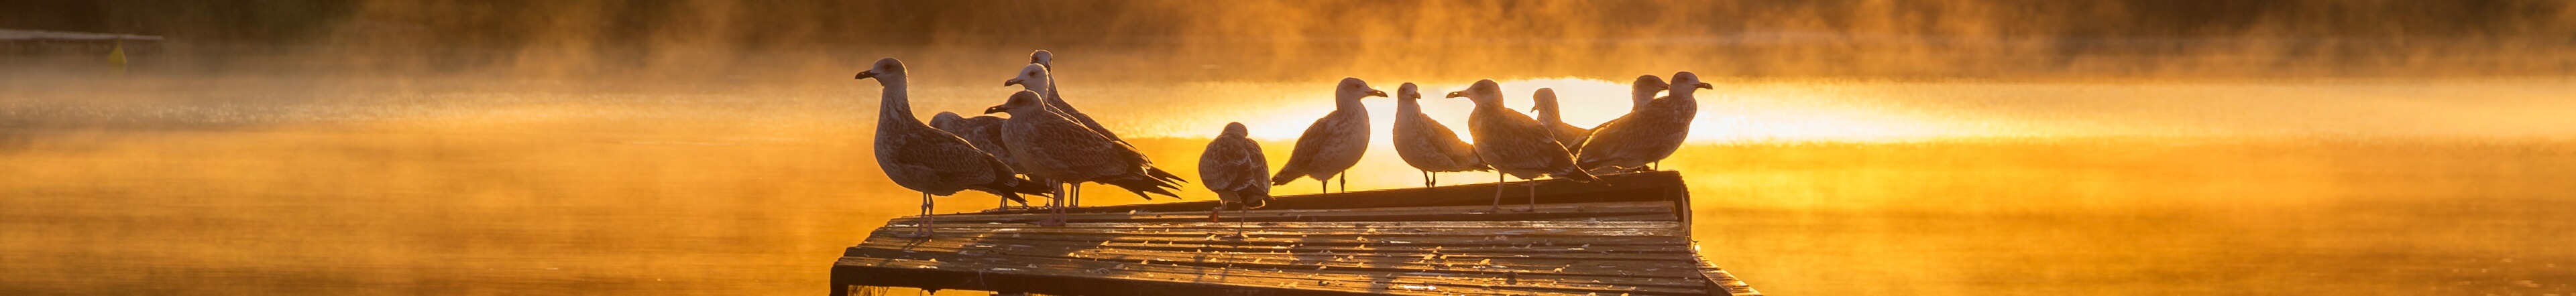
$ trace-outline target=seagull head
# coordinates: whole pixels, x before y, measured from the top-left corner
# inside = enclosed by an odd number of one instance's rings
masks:
[[[1534,103],[1530,111],[1535,112],[1542,112],[1543,109],[1551,109],[1558,105],[1557,96],[1555,92],[1550,88],[1538,88],[1533,95]]]
[[[881,59],[876,62],[867,70],[861,71],[854,76],[854,79],[878,79],[882,81],[889,79],[901,79],[905,74],[905,70],[901,61],[895,58],[890,57]]]
[[[1040,91],[1044,90],[1050,83],[1051,76],[1046,66],[1039,64],[1032,63],[1025,66],[1015,77],[1005,81],[1002,85],[1006,86],[1019,85],[1029,90]]]
[[[1371,96],[1380,97],[1385,97],[1388,95],[1383,91],[1377,90],[1370,87],[1363,81],[1357,78],[1349,77],[1345,77],[1339,84],[1336,90],[1336,95],[1337,99],[1356,101],[1363,98]]]
[[[1229,122],[1225,127],[1220,136],[1226,138],[1239,138],[1248,136],[1248,130],[1245,125],[1239,122]]]
[[[1449,93],[1447,97],[1454,98],[1465,97],[1480,106],[1493,106],[1500,107],[1501,93],[1498,82],[1490,79],[1483,79],[1472,84],[1466,89]]]
[[[935,115],[929,124],[935,127],[946,126],[965,120],[962,116],[953,112],[943,111]]]
[[[1683,96],[1690,95],[1696,89],[1713,89],[1713,85],[1702,81],[1694,73],[1686,71],[1682,71],[1674,74],[1670,84],[1670,91],[1672,96]]]
[[[1024,90],[1013,94],[1003,104],[990,107],[985,110],[985,114],[1002,113],[1010,113],[1016,118],[1022,114],[1021,111],[1035,110],[1031,108],[1040,106],[1039,95],[1033,91],[1028,91]]]
[[[1666,90],[1670,85],[1666,83],[1663,79],[1654,75],[1642,75],[1637,77],[1633,85],[1633,90],[1642,93],[1649,93]]]
[[[1040,49],[1030,53],[1030,63],[1041,65],[1051,68],[1051,64],[1053,57],[1052,52],[1044,49]]]
[[[1396,98],[1402,101],[1410,101],[1419,100],[1422,96],[1417,85],[1413,83],[1407,82],[1400,85],[1395,98]]]

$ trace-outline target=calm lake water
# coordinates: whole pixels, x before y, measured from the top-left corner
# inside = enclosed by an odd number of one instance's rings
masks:
[[[19,74],[0,81],[0,202],[0,294],[561,294],[806,295],[824,293],[827,266],[869,229],[914,210],[915,194],[884,181],[867,152],[878,86],[825,72],[810,80],[661,81],[348,77],[295,74],[56,76]],[[1721,78],[1704,99],[1695,144],[1664,164],[1689,178],[1703,255],[1773,295],[2356,294],[2571,295],[2576,289],[2576,149],[2576,83],[2563,79],[2408,79],[2253,81],[1956,81]],[[1260,81],[1129,77],[1086,79],[1065,69],[1065,94],[1177,173],[1191,177],[1198,149],[1228,121],[1244,121],[1272,152],[1283,152],[1306,123],[1328,110],[1330,81]],[[997,86],[1012,67],[984,73],[918,66],[915,114],[979,111],[1017,89]],[[1511,79],[1513,95],[1546,85],[1566,94],[1570,122],[1587,127],[1625,111],[1623,77]],[[1351,185],[1358,189],[1416,186],[1417,174],[1397,161],[1382,132]],[[1427,102],[1434,117],[1463,129],[1464,100]],[[988,208],[992,197],[971,193],[940,200],[941,212]],[[1428,91],[1447,92],[1473,80],[1422,78]],[[1390,126],[1391,100],[1371,100],[1377,127]],[[1366,77],[1383,90],[1414,77]],[[1311,193],[1313,182],[1278,187],[1285,194]],[[1487,175],[1450,174],[1448,180],[1483,180]],[[1110,195],[1093,203],[1142,202]],[[1187,200],[1212,196],[1193,186]]]

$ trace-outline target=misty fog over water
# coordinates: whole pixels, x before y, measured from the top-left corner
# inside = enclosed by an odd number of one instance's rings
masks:
[[[1329,86],[1345,76],[1445,93],[1480,78],[1499,79],[1516,108],[1539,86],[1558,90],[1571,124],[1589,127],[1626,111],[1626,80],[1689,70],[1710,78],[1689,145],[1664,165],[1690,182],[1702,256],[1774,295],[2353,294],[2576,295],[2576,221],[2576,99],[2576,5],[2553,1],[1670,1],[542,1],[90,1],[7,3],[0,28],[168,36],[118,72],[97,52],[0,54],[0,271],[0,294],[821,294],[827,264],[871,229],[912,210],[916,194],[888,183],[868,157],[879,86],[849,76],[879,57],[902,57],[912,68],[916,116],[977,113],[1020,88],[1000,86],[1035,48],[1054,50],[1064,95],[1179,175],[1194,175],[1189,162],[1225,122],[1244,122],[1270,152],[1288,151],[1300,129],[1331,109]],[[1359,190],[1418,186],[1380,131],[1351,185]],[[1424,99],[1426,113],[1464,129],[1465,100]],[[941,212],[979,211],[992,197],[971,193],[941,199]],[[1371,110],[1393,110],[1391,100],[1369,100]],[[1188,201],[1212,196],[1187,184]],[[1110,195],[1098,204],[1144,202]]]

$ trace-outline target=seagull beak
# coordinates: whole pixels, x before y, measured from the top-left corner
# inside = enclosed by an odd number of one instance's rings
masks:
[[[1698,83],[1694,86],[1697,88],[1704,89],[1713,89],[1713,85],[1709,83],[1701,82],[1703,83]]]
[[[1461,90],[1457,92],[1451,92],[1446,95],[1446,98],[1457,98],[1467,96]]]
[[[984,114],[989,114],[1000,113],[1004,112],[1004,105],[999,105],[990,107],[984,110]]]
[[[857,73],[854,77],[854,79],[869,79],[873,78],[878,74],[872,71],[864,71]]]
[[[1540,111],[1540,110],[1539,106],[1534,105],[1527,111],[1532,112],[1536,112]]]
[[[1024,81],[1021,79],[1015,78],[1007,80],[1003,83],[1003,86],[1012,86],[1021,84]]]
[[[1383,91],[1377,90],[1371,90],[1366,94],[1370,96],[1383,97],[1388,97],[1388,94]]]

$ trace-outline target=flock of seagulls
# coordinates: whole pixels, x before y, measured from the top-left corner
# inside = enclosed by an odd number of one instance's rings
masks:
[[[927,124],[915,118],[910,108],[905,66],[896,58],[883,58],[854,78],[877,80],[883,89],[874,142],[876,161],[895,184],[922,193],[923,221],[909,237],[927,237],[933,233],[930,217],[933,198],[972,189],[998,195],[1003,209],[1013,202],[1029,206],[1023,195],[1048,196],[1053,214],[1038,225],[1062,226],[1064,209],[1079,206],[1082,182],[1115,186],[1150,200],[1154,195],[1173,196],[1184,179],[1158,167],[1133,146],[1061,97],[1053,73],[1054,53],[1040,49],[1004,86],[1021,86],[1001,104],[986,109],[984,114],[1007,113],[1008,117],[985,115],[969,117],[941,111]],[[1466,98],[1475,105],[1466,122],[1472,143],[1420,110],[1421,87],[1403,82],[1395,93],[1394,146],[1404,162],[1422,171],[1425,186],[1435,186],[1442,172],[1494,171],[1497,177],[1493,211],[1501,211],[1507,176],[1529,181],[1544,177],[1587,183],[1600,181],[1595,175],[1647,170],[1680,147],[1697,112],[1696,89],[1712,88],[1689,71],[1672,74],[1670,83],[1653,75],[1642,75],[1633,84],[1631,112],[1590,129],[1564,124],[1554,90],[1543,87],[1532,94],[1534,117],[1508,108],[1498,82],[1486,78],[1445,97]],[[1347,192],[1348,171],[1365,155],[1372,130],[1363,98],[1390,96],[1358,78],[1345,78],[1335,86],[1335,110],[1309,125],[1286,160],[1274,173],[1258,142],[1249,138],[1246,125],[1229,122],[1201,155],[1198,168],[1201,184],[1218,195],[1222,202],[1209,215],[1213,222],[1228,205],[1244,210],[1267,205],[1272,187],[1311,177],[1328,191],[1337,182]],[[1536,182],[1521,182],[1529,189],[1530,210],[1535,209]]]

